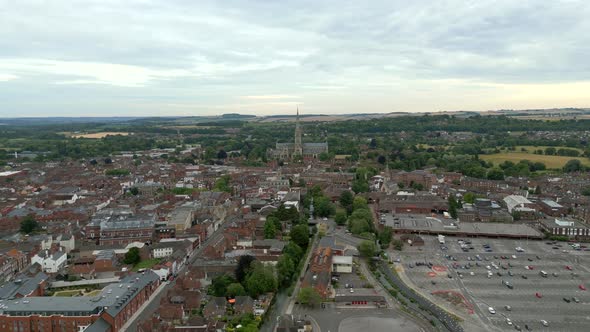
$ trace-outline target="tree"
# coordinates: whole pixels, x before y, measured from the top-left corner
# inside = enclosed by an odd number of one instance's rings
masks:
[[[284,255],[279,258],[277,265],[278,280],[279,286],[289,286],[293,275],[295,271],[295,265],[292,258],[288,255]]]
[[[297,245],[297,244],[292,241],[291,241],[284,247],[283,254],[289,256],[293,261],[295,265],[299,262],[303,255],[303,249]]]
[[[217,159],[225,159],[227,158],[227,154],[225,150],[222,149],[218,151],[217,155]]]
[[[392,229],[389,227],[385,227],[382,231],[378,233],[378,239],[380,243],[382,248],[388,248],[392,238]]]
[[[346,211],[342,209],[338,209],[336,212],[335,217],[335,222],[339,225],[345,225],[347,220],[347,215]]]
[[[125,255],[124,258],[124,263],[134,265],[140,262],[141,260],[139,248],[135,247],[131,247]]]
[[[249,255],[243,255],[245,256],[240,256],[235,272],[236,279],[237,279],[239,283],[244,281],[248,273],[252,263],[252,262],[256,261],[254,257]]]
[[[24,218],[23,219],[20,224],[20,232],[27,234],[29,234],[36,230],[38,228],[38,224],[37,222],[32,215],[29,215]]]
[[[274,223],[273,220],[269,220],[267,219],[264,224],[264,235],[265,239],[274,239],[276,236],[276,228]]]
[[[247,294],[243,286],[239,283],[233,283],[229,285],[228,285],[226,289],[226,293],[225,296],[233,297],[238,296],[243,296]]]
[[[220,297],[226,296],[228,289],[226,288],[232,284],[236,283],[236,280],[231,276],[227,274],[224,274],[213,278],[209,291],[213,296],[217,296]]]
[[[450,195],[448,199],[449,209],[449,214],[450,214],[452,218],[457,218],[457,212],[458,204],[454,196],[452,195]]]
[[[487,173],[487,178],[490,180],[503,180],[504,178],[504,172],[502,169],[498,168],[491,168]]]
[[[321,302],[322,298],[320,294],[314,289],[316,288],[309,287],[305,287],[300,290],[300,291],[297,297],[298,302],[301,304],[313,307]]]
[[[277,287],[277,281],[272,266],[266,266],[259,262],[253,262],[251,270],[246,279],[246,288],[248,292],[251,296],[255,298],[264,293],[276,291]]]
[[[309,242],[309,229],[307,225],[300,224],[295,226],[291,229],[290,236],[291,240],[300,247],[302,248],[306,248]]]
[[[568,173],[573,172],[581,171],[583,168],[582,164],[581,164],[580,160],[576,159],[572,159],[567,162],[563,168],[564,172]]]
[[[355,196],[353,202],[353,211],[355,211],[361,209],[368,209],[368,206],[367,201],[364,197],[360,196]]]
[[[386,163],[386,157],[382,155],[380,155],[379,157],[378,155],[377,162],[383,165]]]
[[[333,205],[328,198],[324,196],[319,196],[321,197],[316,198],[314,202],[314,211],[317,216],[323,217],[327,217],[333,214],[335,209]]]
[[[360,254],[365,257],[372,257],[376,255],[377,249],[375,243],[372,241],[364,240],[359,244],[358,249]]]
[[[474,204],[476,197],[476,195],[475,194],[471,192],[467,192],[464,196],[463,194],[463,200],[465,203]]]
[[[131,187],[129,190],[130,193],[135,196],[139,194],[139,189],[136,187]]]
[[[587,188],[582,189],[582,195],[586,196],[590,196],[590,187],[585,187]]]
[[[369,190],[369,186],[366,180],[363,180],[357,179],[353,181],[352,185],[352,189],[355,193],[368,192]]]
[[[346,190],[340,195],[339,202],[341,206],[345,208],[350,212],[352,211],[352,206],[354,197],[352,193],[350,191]]]

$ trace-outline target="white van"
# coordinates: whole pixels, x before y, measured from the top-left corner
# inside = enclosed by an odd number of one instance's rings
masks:
[[[540,271],[540,273],[539,273],[542,277],[547,278],[548,274],[544,271]]]

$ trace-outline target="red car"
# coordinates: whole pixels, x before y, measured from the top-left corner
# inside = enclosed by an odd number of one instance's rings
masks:
[[[538,298],[542,298],[542,295],[541,294],[537,292],[536,294],[535,292],[535,296]]]
[[[530,265],[527,266],[529,270],[534,270],[534,266]]]
[[[567,270],[572,270],[572,267],[568,265],[566,265],[565,268]]]
[[[584,285],[580,284],[579,287],[580,290],[584,290],[585,292],[586,288]]]

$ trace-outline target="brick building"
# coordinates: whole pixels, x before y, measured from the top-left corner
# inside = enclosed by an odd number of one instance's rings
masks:
[[[5,302],[0,310],[0,330],[10,332],[29,332],[44,331],[67,332],[90,331],[113,332],[121,331],[123,326],[156,289],[159,284],[159,277],[153,272],[129,275],[118,283],[105,287],[99,295],[92,297],[29,297],[25,300]]]

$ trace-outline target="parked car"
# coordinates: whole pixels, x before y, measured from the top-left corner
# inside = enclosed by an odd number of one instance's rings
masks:
[[[542,320],[540,321],[543,326],[548,327],[549,325],[549,324],[546,320]]]
[[[572,301],[576,303],[580,303],[580,300],[576,297],[572,297]]]
[[[535,295],[537,298],[542,298],[542,294],[538,292],[536,292]]]
[[[488,310],[490,313],[491,314],[495,314],[496,312],[494,308],[493,307],[489,307]]]
[[[565,268],[566,270],[570,270],[571,272],[572,268],[572,267],[568,265],[566,265]]]
[[[583,291],[587,290],[586,287],[582,284],[580,284],[579,287],[580,290],[585,290]]]
[[[509,326],[512,326],[513,324],[511,320],[509,319],[511,318],[506,318],[506,321]]]
[[[512,309],[510,305],[506,305],[504,306],[505,310],[510,311],[512,310],[510,309]]]
[[[527,279],[529,278],[525,275],[521,275],[521,278],[523,279]]]
[[[570,299],[569,299],[565,297],[563,299],[566,303],[570,303],[571,302]]]

